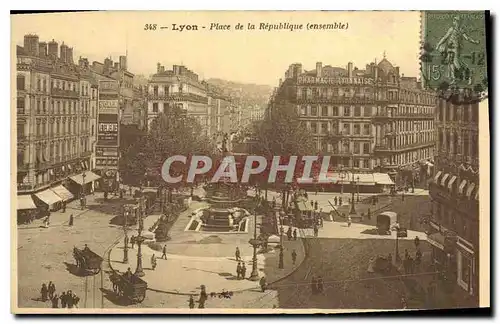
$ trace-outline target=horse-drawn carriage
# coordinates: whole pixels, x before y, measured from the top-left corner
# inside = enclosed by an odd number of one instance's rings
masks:
[[[110,276],[110,280],[113,285],[113,291],[119,296],[124,297],[131,301],[135,303],[140,303],[145,299],[147,287],[147,283],[139,277],[131,273],[127,273],[121,274],[117,271],[113,271],[113,272]]]
[[[80,271],[90,272],[94,275],[99,273],[101,270],[101,266],[103,258],[91,250],[87,246],[83,249],[79,249],[74,247],[73,251],[73,255],[76,261],[76,264]]]

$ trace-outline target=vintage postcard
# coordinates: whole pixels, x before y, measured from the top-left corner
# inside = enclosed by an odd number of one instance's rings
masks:
[[[488,41],[489,11],[431,11],[349,12],[321,11],[191,11],[102,11],[11,15],[12,95],[12,188],[11,224],[12,228],[12,312],[17,314],[58,313],[329,313],[490,307],[490,191],[488,107]]]

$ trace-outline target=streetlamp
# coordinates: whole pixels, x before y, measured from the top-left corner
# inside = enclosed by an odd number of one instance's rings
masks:
[[[145,275],[142,265],[142,251],[141,246],[145,238],[141,236],[143,229],[143,217],[145,209],[144,203],[145,197],[141,196],[139,199],[139,221],[138,234],[136,240],[138,248],[137,259],[137,267],[135,273],[135,275],[141,277]]]
[[[340,194],[343,195],[343,183],[345,176],[343,169],[343,166],[341,166],[340,174],[341,182],[341,189]]]
[[[357,190],[357,202],[358,202],[360,201],[359,196],[359,176],[356,178],[357,182],[357,186],[356,184]]]
[[[356,182],[354,177],[354,173],[352,173],[352,179],[351,184],[352,188],[351,207],[350,212],[349,212],[351,215],[356,214],[355,207],[355,188]],[[359,177],[357,177],[357,178],[359,182]],[[359,199],[359,195],[358,193],[358,197]]]
[[[84,197],[85,193],[84,189],[85,183],[85,179],[86,175],[85,170],[82,174],[82,197]]]
[[[128,236],[127,231],[128,227],[127,220],[129,212],[129,208],[124,206],[124,235],[125,233],[124,240],[124,252],[123,263],[128,263]]]
[[[254,226],[254,238],[249,240],[249,243],[253,246],[252,270],[251,274],[248,280],[255,281],[259,280],[259,276],[257,268],[257,248],[262,242],[257,237],[257,209],[260,204],[260,196],[256,196],[256,200],[257,200],[254,212],[255,217]]]
[[[394,264],[398,264],[397,263],[399,259],[399,248],[398,235],[400,227],[399,222],[399,214],[397,214],[397,221],[394,227],[396,233],[395,248]]]

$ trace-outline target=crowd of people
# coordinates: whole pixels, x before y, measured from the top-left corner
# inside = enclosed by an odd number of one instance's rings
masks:
[[[79,303],[80,299],[77,295],[70,290],[61,292],[60,296],[56,292],[56,288],[54,283],[51,281],[47,284],[43,283],[41,289],[41,301],[44,302],[50,301],[52,308],[78,308]]]

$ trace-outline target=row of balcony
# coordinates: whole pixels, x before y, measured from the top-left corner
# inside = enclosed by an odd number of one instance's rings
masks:
[[[52,96],[64,97],[73,98],[78,98],[79,96],[79,92],[74,90],[65,90],[57,88],[52,88],[51,93]]]
[[[476,156],[454,153],[448,151],[440,150],[437,155],[439,159],[443,159],[455,161],[457,163],[464,163],[472,165],[479,166],[479,158]]]
[[[73,117],[80,116],[90,117],[91,110],[85,111],[76,111],[78,112],[64,111],[54,112],[46,110],[40,110],[40,109],[35,112],[37,116],[38,115],[48,115],[53,116],[55,117],[68,115]],[[16,111],[18,117],[19,116],[28,116],[33,109],[29,110],[30,109],[22,108],[18,107]]]
[[[17,163],[17,170],[27,172],[30,168],[39,169],[45,169],[59,163],[67,163],[73,160],[81,158],[87,158],[92,155],[92,151],[86,151],[79,154],[73,154],[62,156],[57,155],[52,157],[50,161],[38,162],[30,164],[31,163]]]
[[[343,103],[356,104],[367,104],[376,102],[377,101],[370,97],[355,97],[342,96],[338,97],[327,98],[323,97],[311,98],[306,98],[298,97],[296,100],[298,104],[324,104],[335,103],[339,104]]]
[[[147,98],[150,100],[157,100],[178,101],[190,101],[199,103],[208,104],[208,99],[209,98],[198,95],[190,93],[184,93],[162,94],[156,93],[158,94],[148,94]]]
[[[371,138],[374,136],[371,134],[354,134],[338,132],[334,132],[330,133],[327,133],[322,135],[326,135],[332,138],[355,138],[360,137],[367,138]]]
[[[413,114],[383,113],[378,113],[374,115],[372,115],[372,118],[377,119],[434,119],[435,115],[431,113],[429,114],[422,114],[424,113],[418,114]]]
[[[30,140],[30,138],[33,140],[38,140],[59,138],[74,137],[90,136],[90,131],[88,130],[87,130],[75,133],[71,133],[67,132],[56,134],[51,133],[47,134],[42,134],[32,135],[31,137],[27,135],[22,135],[18,134],[17,136],[17,140],[18,142],[22,142]]]
[[[434,140],[430,142],[420,143],[416,143],[408,145],[400,146],[396,147],[386,144],[388,145],[375,145],[374,151],[377,153],[377,152],[381,153],[390,152],[403,152],[416,149],[428,147],[436,145],[435,144]]]

